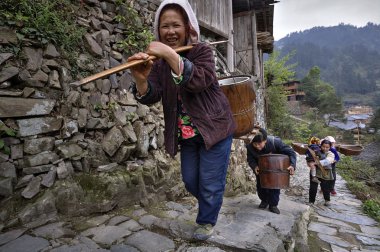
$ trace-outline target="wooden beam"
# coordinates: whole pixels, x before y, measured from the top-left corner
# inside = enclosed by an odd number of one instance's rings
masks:
[[[227,45],[227,65],[228,69],[230,72],[234,72],[235,71],[234,68],[235,64],[234,63],[234,43],[233,24],[233,15],[232,4],[232,0],[230,0],[229,3],[228,10],[229,8],[228,14],[229,12],[229,30],[228,39],[229,41]]]
[[[228,34],[219,30],[214,27],[211,26],[203,21],[199,20],[198,21],[199,25],[204,28],[223,37],[223,38],[227,39],[229,38]]]

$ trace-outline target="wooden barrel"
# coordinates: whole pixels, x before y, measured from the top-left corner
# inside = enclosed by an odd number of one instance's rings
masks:
[[[237,130],[233,133],[235,138],[245,135],[251,132],[254,126],[255,120],[255,100],[256,96],[254,91],[253,84],[251,77],[247,75],[238,75],[219,79],[218,81],[221,88],[224,93],[228,99],[233,115],[233,117],[237,125]]]
[[[299,143],[293,142],[291,145],[294,150],[295,151],[301,155],[305,155],[306,154],[308,145],[303,143]]]
[[[360,154],[364,148],[360,145],[353,145],[341,144],[337,144],[336,146],[336,150],[341,153],[348,156],[353,156],[360,155]]]
[[[260,183],[262,188],[273,189],[284,189],[289,187],[289,183],[290,177],[289,171],[287,169],[290,165],[290,161],[288,155],[276,154],[267,154],[259,156],[259,171]]]

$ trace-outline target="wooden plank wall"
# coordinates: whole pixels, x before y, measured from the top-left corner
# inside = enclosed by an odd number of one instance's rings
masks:
[[[232,2],[231,0],[188,0],[193,9],[198,19],[199,25],[207,29],[212,31],[225,38],[228,38],[229,31],[228,30],[229,26],[230,14],[229,9]]]
[[[236,53],[235,56],[235,64],[238,69],[245,73],[251,73],[253,68],[253,54],[252,47],[253,49],[252,43],[253,45],[252,36],[252,16],[251,12],[247,12],[243,15],[235,16],[233,20],[234,30],[234,48]]]

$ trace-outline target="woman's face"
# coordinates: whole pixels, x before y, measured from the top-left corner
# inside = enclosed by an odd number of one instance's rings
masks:
[[[161,14],[160,20],[159,33],[161,42],[169,46],[174,49],[182,46],[186,45],[186,26],[184,22],[184,18],[182,17],[181,13],[176,10],[168,9]]]
[[[257,143],[259,142],[253,142],[252,144],[254,148],[260,151],[264,148],[267,141],[265,139],[264,141]]]
[[[330,147],[330,145],[326,143],[322,145],[321,144],[321,149],[323,153],[325,153],[329,151]]]

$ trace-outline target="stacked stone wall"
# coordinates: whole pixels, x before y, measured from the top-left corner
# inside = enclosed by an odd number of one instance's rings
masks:
[[[18,37],[15,31],[7,27],[0,27],[0,49],[21,45],[21,56],[8,52],[0,53],[0,116],[1,138],[9,151],[0,150],[0,195],[1,205],[5,207],[0,210],[0,220],[5,227],[19,222],[37,225],[55,218],[58,213],[70,215],[88,215],[95,212],[107,212],[117,206],[126,206],[134,204],[149,205],[165,199],[173,200],[186,194],[180,175],[179,162],[178,157],[172,159],[164,152],[164,123],[161,103],[148,106],[137,103],[130,91],[132,78],[129,71],[120,72],[99,80],[77,87],[71,85],[80,75],[74,78],[69,74],[74,66],[69,64],[62,51],[53,44],[45,44]],[[99,72],[125,62],[128,56],[116,46],[123,37],[124,31],[123,25],[115,21],[118,9],[114,1],[84,0],[82,8],[77,17],[77,24],[86,28],[87,32],[83,38],[84,52],[77,57],[77,66],[80,72]],[[246,162],[244,142],[240,140],[234,140],[226,193],[230,195],[254,190]],[[133,6],[138,12],[143,22],[151,26],[159,1],[138,0],[133,2]]]

